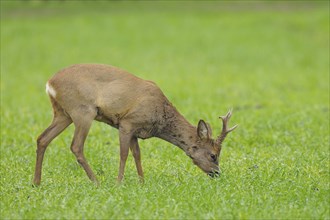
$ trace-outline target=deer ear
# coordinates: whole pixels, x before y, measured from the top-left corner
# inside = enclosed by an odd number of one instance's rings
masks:
[[[211,137],[211,130],[208,124],[206,123],[202,120],[200,120],[198,124],[197,132],[198,136],[202,139],[210,139]]]

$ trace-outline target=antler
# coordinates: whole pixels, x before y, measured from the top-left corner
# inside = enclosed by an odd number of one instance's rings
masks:
[[[220,148],[221,146],[221,144],[224,140],[229,132],[233,131],[238,125],[236,125],[229,129],[228,130],[227,125],[232,114],[232,110],[233,109],[229,110],[227,114],[224,116],[220,116],[219,119],[220,117],[223,123],[223,126],[221,134],[219,135],[216,141],[217,144]]]

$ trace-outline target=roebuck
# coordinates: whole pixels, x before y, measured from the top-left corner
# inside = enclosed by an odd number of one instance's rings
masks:
[[[157,137],[167,141],[181,148],[193,161],[198,167],[211,176],[219,175],[219,157],[222,143],[228,133],[237,127],[228,128],[227,124],[231,116],[231,110],[225,116],[221,117],[223,124],[222,132],[215,140],[211,138],[211,127],[201,119],[199,122],[197,128],[190,124],[174,107],[155,83],[141,79],[127,72],[112,66],[97,64],[77,64],[60,71],[47,82],[46,89],[53,107],[54,118],[51,124],[39,137],[37,141],[37,151],[34,184],[39,186],[41,178],[42,163],[45,151],[51,141],[73,122],[75,129],[71,149],[77,160],[92,181],[97,182],[97,179],[85,158],[83,151],[84,143],[93,120],[104,122],[119,130],[120,148],[120,162],[118,178],[119,183],[123,179],[126,160],[130,149],[135,160],[138,175],[143,178],[138,138],[145,139],[152,137]]]

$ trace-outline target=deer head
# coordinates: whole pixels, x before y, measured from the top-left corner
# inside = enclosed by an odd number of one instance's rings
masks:
[[[221,133],[216,139],[212,139],[212,132],[211,128],[208,123],[202,120],[199,121],[197,129],[197,133],[199,138],[196,143],[196,145],[188,148],[187,155],[193,160],[194,164],[200,168],[210,176],[213,177],[220,175],[219,162],[220,153],[222,148],[222,144],[228,133],[234,130],[238,126],[236,125],[228,129],[227,125],[232,114],[232,109],[224,116],[219,117],[222,121],[223,125]]]

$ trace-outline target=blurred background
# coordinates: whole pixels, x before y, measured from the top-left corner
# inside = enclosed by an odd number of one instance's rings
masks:
[[[292,105],[301,103],[302,98],[304,105],[318,104],[312,96],[321,96],[318,100],[327,101],[328,81],[328,48],[329,44],[328,11],[328,1],[322,1],[198,1],[35,1],[1,1],[1,59],[2,91],[6,93],[9,88],[15,87],[16,98],[21,97],[25,100],[24,93],[31,90],[38,93],[33,96],[40,96],[39,92],[43,90],[46,80],[59,70],[74,63],[105,63],[120,67],[142,77],[156,81],[172,99],[182,95],[187,99],[191,96],[212,108],[218,107],[222,101],[226,107],[234,105],[239,108],[256,107],[272,104]],[[205,97],[211,97],[213,105]],[[175,102],[180,106],[181,98]]]

